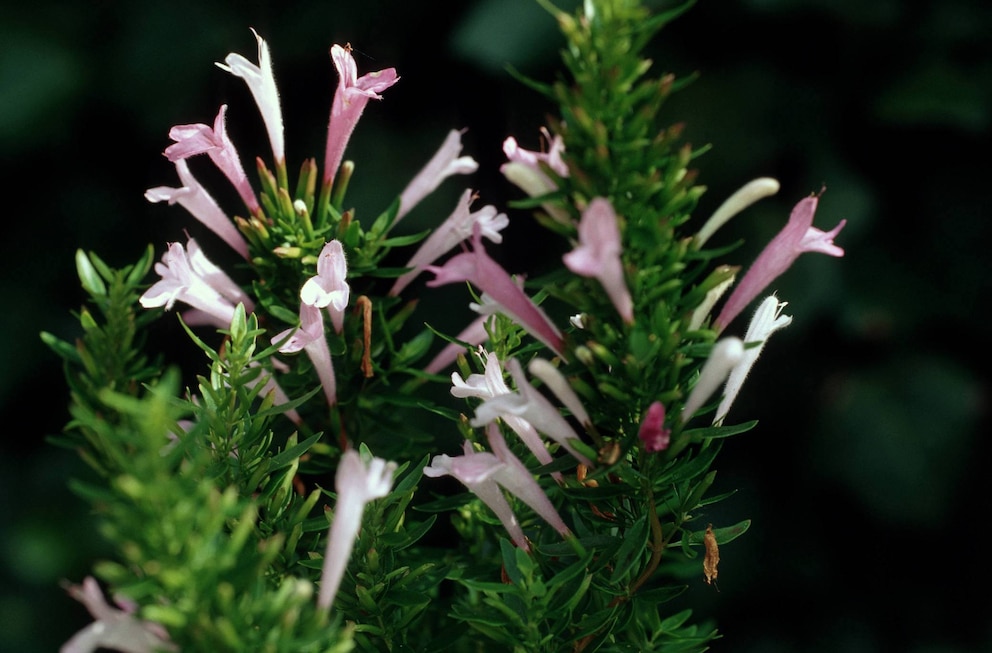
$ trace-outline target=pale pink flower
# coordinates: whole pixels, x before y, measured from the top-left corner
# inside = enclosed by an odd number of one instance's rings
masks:
[[[579,242],[574,250],[564,255],[563,259],[566,266],[573,272],[581,276],[597,278],[623,320],[629,324],[634,322],[632,299],[624,278],[624,272],[620,256],[622,251],[621,237],[616,215],[608,199],[598,197],[592,200],[582,215],[578,228]]]
[[[789,268],[802,252],[817,252],[836,257],[844,256],[844,250],[833,243],[833,239],[847,223],[843,219],[828,233],[811,226],[818,201],[817,195],[802,199],[792,210],[788,223],[768,244],[756,259],[728,299],[714,323],[714,327],[719,333],[775,279]]]
[[[425,197],[431,193],[447,178],[456,174],[470,174],[476,171],[479,164],[470,156],[459,157],[462,148],[461,137],[462,131],[456,130],[451,130],[439,149],[422,170],[416,175],[402,192],[400,196],[400,208],[394,221],[394,225]]]
[[[549,144],[549,150],[545,152],[531,151],[520,147],[514,137],[508,137],[503,144],[503,150],[509,162],[523,164],[544,175],[540,165],[542,163],[547,165],[554,173],[563,178],[569,176],[568,168],[562,157],[565,147],[560,135],[551,136],[547,128],[542,128],[541,131],[545,139]],[[546,186],[549,191],[555,189],[556,185],[545,175],[547,182]]]
[[[342,581],[355,541],[360,531],[362,518],[366,505],[373,500],[387,496],[392,486],[396,463],[375,457],[366,463],[354,449],[350,449],[341,456],[335,478],[337,498],[324,556],[317,604],[320,609],[330,609]]]
[[[181,243],[170,243],[160,262],[155,264],[155,270],[162,278],[150,287],[138,300],[144,308],[163,307],[170,311],[176,301],[181,301],[199,311],[204,320],[221,328],[228,328],[234,315],[235,303],[243,303],[247,312],[253,312],[253,303],[229,276],[207,259],[194,239],[190,238],[185,249]]]
[[[515,138],[509,137],[503,142],[503,149],[508,161],[499,168],[506,179],[522,190],[530,197],[541,197],[557,190],[557,183],[550,178],[540,164],[545,164],[560,177],[569,177],[568,167],[563,160],[564,144],[559,134],[552,138],[547,130],[542,127],[542,132],[549,145],[548,152],[529,151],[519,147]],[[546,202],[543,207],[552,217],[560,222],[567,223],[570,219],[567,213],[559,207]]]
[[[469,423],[474,427],[485,425],[497,419],[515,416],[523,419],[567,450],[571,455],[587,466],[593,466],[592,462],[574,447],[573,443],[582,440],[556,407],[528,382],[519,363],[515,358],[505,362],[517,387],[516,392],[510,392],[496,396],[485,401],[476,408],[475,416]]]
[[[686,402],[683,407],[681,415],[684,422],[691,419],[695,413],[726,380],[731,370],[744,358],[744,343],[737,337],[727,337],[715,343],[708,358],[704,364]]]
[[[350,299],[350,287],[347,282],[347,263],[342,244],[336,239],[325,243],[317,261],[317,275],[307,280],[301,289],[300,295],[303,303],[322,308],[326,308],[336,332],[340,333],[343,325],[343,318]]]
[[[532,376],[543,382],[554,395],[586,429],[592,425],[591,420],[581,401],[566,378],[555,365],[545,359],[537,357],[531,360],[528,365],[528,370]]]
[[[481,240],[481,227],[475,224],[472,242],[472,250],[455,255],[442,266],[425,266],[426,270],[433,272],[437,276],[426,284],[431,287],[468,281],[490,296],[494,302],[498,303],[502,312],[513,319],[522,327],[558,354],[562,355],[564,343],[560,332],[541,309],[529,298],[498,263],[488,256]]]
[[[178,651],[177,647],[169,638],[167,631],[159,624],[134,617],[136,607],[132,602],[122,597],[113,598],[120,608],[115,608],[107,603],[97,581],[89,575],[81,585],[68,585],[67,590],[72,597],[85,605],[95,621],[78,632],[58,650],[62,653],[89,653],[99,650],[112,650],[124,653],[155,653],[163,651]]]
[[[285,164],[283,121],[279,97],[275,81],[267,42],[252,29],[258,45],[258,65],[253,64],[240,54],[234,53],[227,54],[224,64],[216,63],[218,67],[244,80],[256,103],[264,122],[273,152],[274,158],[277,164]]]
[[[328,186],[332,181],[340,165],[350,137],[369,99],[381,99],[380,93],[396,83],[399,79],[394,68],[389,68],[357,77],[357,65],[349,50],[335,44],[331,49],[331,55],[339,76],[339,82],[333,100],[329,121],[324,166],[323,186]]]
[[[389,294],[394,296],[398,294],[429,265],[471,236],[476,225],[478,225],[482,236],[497,244],[502,242],[502,235],[500,231],[508,225],[509,220],[505,213],[498,213],[495,207],[487,205],[474,212],[469,209],[474,197],[471,189],[466,189],[462,194],[452,214],[428,236],[404,267],[413,269],[397,278]]]
[[[336,395],[336,378],[332,360],[325,334],[321,309],[313,305],[301,301],[300,310],[300,327],[285,330],[272,338],[272,344],[283,343],[278,350],[283,353],[296,353],[302,349],[306,352],[312,363],[323,388],[328,404],[333,407],[337,402]]]
[[[655,401],[648,408],[639,427],[638,436],[646,453],[654,453],[665,450],[669,446],[671,429],[664,428],[665,418],[665,406],[659,401]]]
[[[218,113],[212,128],[202,123],[173,126],[168,135],[176,142],[165,150],[164,154],[173,163],[205,152],[233,185],[251,213],[256,215],[260,210],[260,205],[243,168],[237,150],[226,133],[225,118],[227,105],[222,105]]]
[[[722,423],[739,392],[747,376],[757,359],[771,334],[789,325],[793,317],[780,314],[787,304],[778,301],[775,295],[770,295],[763,300],[755,312],[744,338],[745,345],[755,345],[746,347],[740,360],[730,372],[724,389],[723,398],[717,410],[713,423]]]
[[[497,425],[491,424],[487,429],[487,436],[494,453],[476,452],[470,442],[466,440],[463,445],[463,455],[454,457],[443,454],[434,457],[430,466],[424,468],[424,474],[429,477],[452,476],[461,482],[495,513],[517,546],[529,552],[530,547],[516,517],[501,490],[505,489],[529,507],[565,538],[572,534],[540,486],[526,467],[507,447]]]
[[[780,186],[778,181],[772,178],[762,177],[750,181],[727,198],[704,224],[695,237],[695,244],[697,248],[702,247],[711,236],[730,219],[760,199],[773,195],[778,191]]]
[[[170,204],[180,203],[191,215],[216,234],[244,258],[249,258],[249,251],[247,242],[230,219],[222,210],[213,198],[194,177],[190,171],[187,163],[183,158],[174,162],[182,186],[178,188],[162,186],[148,189],[144,195],[147,200],[154,203],[166,201]]]
[[[462,398],[473,397],[486,400],[512,393],[504,381],[502,365],[494,352],[486,352],[480,346],[478,354],[485,359],[484,374],[473,374],[463,380],[459,373],[455,372],[451,374],[452,386],[450,391],[453,396]],[[553,460],[535,428],[523,418],[513,414],[506,414],[502,416],[505,423],[513,430],[541,464],[550,464]],[[561,475],[556,473],[556,479],[560,480]]]

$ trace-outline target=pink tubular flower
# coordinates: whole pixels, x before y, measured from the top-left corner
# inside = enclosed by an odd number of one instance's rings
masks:
[[[426,165],[413,179],[402,192],[400,196],[400,207],[394,225],[425,197],[432,192],[448,177],[457,174],[471,174],[477,170],[478,164],[471,156],[458,157],[462,148],[461,137],[462,132],[458,130],[451,130],[440,148]]]
[[[480,347],[478,354],[485,359],[484,375],[474,374],[463,380],[457,372],[451,374],[452,383],[451,394],[456,397],[474,397],[486,400],[512,393],[503,378],[503,369],[495,353],[486,351]],[[507,425],[514,431],[542,465],[551,463],[553,459],[533,426],[523,418],[513,414],[506,414],[502,416]],[[560,480],[561,475],[557,474],[556,479]]]
[[[249,251],[247,242],[234,225],[228,216],[222,211],[213,198],[192,175],[185,159],[178,159],[175,164],[182,186],[178,188],[158,187],[148,189],[144,195],[147,200],[154,203],[167,200],[169,204],[180,203],[191,215],[216,234],[244,258],[249,258]]]
[[[284,330],[272,338],[273,344],[285,341],[278,350],[283,353],[295,353],[303,349],[311,360],[320,380],[329,406],[336,405],[336,379],[329,347],[325,335],[323,323],[323,315],[319,307],[301,301],[300,310],[300,328]]]
[[[476,408],[475,416],[469,423],[474,427],[482,426],[500,418],[505,420],[509,416],[515,416],[524,420],[559,444],[578,460],[589,467],[593,466],[592,462],[574,447],[573,441],[580,441],[579,436],[557,409],[535,388],[527,381],[519,362],[515,358],[505,362],[517,386],[517,391],[499,395],[485,401]]]
[[[716,416],[713,421],[714,424],[722,423],[750,370],[756,361],[771,334],[789,325],[793,317],[780,314],[786,304],[778,301],[775,295],[770,295],[763,300],[755,312],[744,338],[745,344],[757,343],[757,345],[745,349],[741,359],[730,372],[725,386],[723,398],[716,412]]]
[[[260,210],[260,206],[243,168],[237,151],[226,132],[225,119],[227,105],[222,105],[215,120],[213,128],[203,124],[177,125],[170,130],[169,135],[176,142],[165,150],[164,154],[173,163],[205,152],[233,185],[251,213],[256,215]]]
[[[476,211],[470,211],[470,205],[473,199],[473,192],[467,188],[461,196],[454,211],[441,225],[434,229],[428,238],[424,241],[404,267],[414,268],[398,278],[389,292],[392,296],[398,295],[424,268],[448,252],[461,242],[472,236],[474,227],[478,225],[482,235],[497,244],[502,242],[501,230],[510,223],[505,213],[498,213],[495,207],[487,205]]]
[[[833,244],[833,239],[847,223],[843,219],[828,233],[811,226],[818,201],[818,196],[803,198],[792,210],[788,223],[768,244],[755,260],[725,304],[714,322],[714,327],[719,333],[776,278],[788,269],[802,252],[818,252],[836,257],[844,256],[844,250]]]
[[[399,79],[394,68],[389,68],[357,77],[357,65],[349,50],[336,44],[331,47],[331,54],[339,76],[339,83],[333,99],[329,121],[324,166],[324,186],[328,186],[332,181],[341,162],[349,139],[369,99],[381,99],[380,93],[393,85]]]
[[[567,267],[573,272],[581,276],[596,278],[601,284],[623,320],[630,325],[634,321],[632,300],[624,279],[624,273],[620,257],[622,247],[616,215],[609,201],[604,198],[594,198],[583,213],[578,227],[579,237],[579,244],[574,250],[564,255],[563,259]]]
[[[258,45],[258,65],[253,64],[240,54],[232,53],[228,54],[224,64],[216,63],[218,67],[244,80],[256,103],[264,122],[276,162],[281,165],[285,163],[283,123],[280,103],[273,72],[268,46],[265,40],[252,29]]]
[[[58,650],[62,653],[89,653],[99,650],[112,650],[127,653],[154,653],[164,651],[177,651],[178,647],[170,641],[167,631],[159,624],[138,619],[133,615],[137,607],[125,599],[115,596],[115,601],[121,609],[113,607],[107,603],[97,581],[89,575],[81,585],[68,585],[67,590],[72,597],[85,605],[95,621],[78,632]]]
[[[162,278],[150,287],[138,300],[144,308],[163,307],[170,311],[175,301],[181,301],[196,309],[203,318],[199,323],[210,323],[222,328],[228,328],[234,315],[235,303],[244,303],[247,312],[253,311],[254,305],[233,280],[205,257],[194,239],[190,238],[185,249],[181,243],[170,243],[160,262],[155,264],[155,270]]]
[[[638,436],[646,453],[655,453],[667,449],[670,441],[670,429],[664,428],[665,416],[665,407],[660,401],[655,401],[649,406],[639,427]]]
[[[341,243],[336,239],[325,243],[317,262],[317,275],[307,280],[301,289],[300,295],[303,303],[312,305],[318,308],[326,308],[336,332],[340,333],[343,325],[343,318],[350,299],[350,287],[347,282],[347,263]]]
[[[425,266],[426,270],[433,272],[437,276],[426,286],[435,287],[447,284],[468,281],[490,296],[492,300],[500,305],[501,311],[513,319],[527,331],[553,350],[557,355],[562,355],[563,340],[560,332],[541,309],[533,303],[502,267],[487,254],[481,240],[481,227],[477,223],[474,227],[471,251],[452,256],[443,266]]]
[[[454,457],[443,454],[434,457],[430,466],[424,468],[424,474],[429,477],[452,476],[461,482],[495,513],[515,544],[526,551],[530,551],[530,547],[512,510],[500,488],[505,489],[522,501],[564,537],[569,537],[571,533],[540,486],[524,465],[509,449],[495,424],[491,424],[487,429],[487,436],[494,453],[476,452],[467,440],[463,444],[463,455]]]
[[[317,604],[318,608],[326,610],[330,608],[340,586],[356,539],[360,531],[362,518],[366,505],[371,501],[388,495],[393,483],[392,476],[397,464],[375,457],[366,463],[354,449],[350,449],[342,455],[335,477],[337,499],[325,551]]]

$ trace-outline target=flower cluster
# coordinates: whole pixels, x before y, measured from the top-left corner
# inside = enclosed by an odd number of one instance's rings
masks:
[[[239,255],[239,266],[226,272],[209,260],[196,239],[169,243],[149,284],[136,269],[120,275],[85,255],[79,269],[86,288],[102,299],[108,284],[121,284],[151,316],[183,304],[182,323],[210,361],[210,372],[165,408],[146,410],[97,392],[87,399],[104,410],[80,411],[79,443],[120,494],[117,528],[159,532],[131,514],[172,510],[157,493],[197,491],[221,518],[201,516],[212,537],[166,529],[144,547],[129,541],[108,580],[142,598],[142,610],[106,606],[92,577],[71,591],[97,619],[63,649],[141,651],[193,646],[242,651],[257,636],[273,651],[319,640],[323,650],[417,648],[425,632],[457,622],[469,627],[451,635],[454,650],[471,650],[469,628],[495,645],[516,650],[632,650],[643,642],[684,637],[690,627],[663,620],[657,604],[675,591],[705,544],[707,582],[716,576],[714,549],[746,531],[749,521],[699,528],[721,440],[754,424],[727,424],[733,402],[771,335],[791,323],[782,300],[767,291],[804,251],[843,256],[835,241],[845,221],[826,232],[811,225],[823,191],[799,200],[787,222],[740,278],[726,251],[706,249],[713,234],[754,202],[779,191],[779,182],[764,177],[748,183],[696,229],[692,213],[703,188],[694,184],[693,149],[678,145],[679,129],[658,126],[660,103],[673,90],[670,75],[651,80],[637,51],[661,23],[628,3],[592,0],[575,16],[553,10],[571,49],[564,62],[575,83],[537,84],[562,110],[541,132],[544,146],[532,151],[506,136],[501,173],[561,248],[544,276],[532,279],[505,269],[487,248],[502,244],[511,213],[477,203],[480,191],[465,187],[451,212],[428,233],[403,234],[397,224],[449,178],[475,173],[478,163],[462,153],[462,130],[452,128],[424,167],[371,220],[344,202],[356,164],[347,158],[349,141],[367,107],[401,79],[393,67],[360,75],[349,45],[330,48],[338,82],[330,110],[322,168],[308,158],[291,184],[280,101],[267,42],[256,32],[257,64],[233,52],[218,67],[246,81],[261,116],[273,155],[269,166],[258,157],[256,184],[227,132],[228,105],[221,105],[212,123],[175,125],[164,153],[176,166],[180,186],[148,189],[147,200],[179,205]],[[435,314],[416,320],[419,298],[448,285],[469,286],[465,304],[478,315],[453,337],[434,327]],[[225,176],[244,205],[230,217],[192,174],[199,154]],[[155,456],[137,456],[135,442],[100,439],[109,430],[86,422],[115,409],[154,445]],[[165,373],[151,366],[110,379],[76,384],[81,388],[167,387]],[[724,335],[756,301],[758,306],[742,336]],[[210,576],[178,571],[208,559],[218,560]],[[130,330],[144,323],[125,307],[118,312]],[[458,534],[457,541],[425,537],[441,528]],[[90,325],[82,347],[94,347],[100,330]],[[447,386],[440,401],[424,387],[436,382]],[[122,371],[145,360],[127,350]],[[216,350],[209,331],[224,334]]]

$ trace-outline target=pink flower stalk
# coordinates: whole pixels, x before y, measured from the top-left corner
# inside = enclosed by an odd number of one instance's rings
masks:
[[[147,200],[154,203],[166,201],[170,204],[180,203],[191,215],[216,234],[244,258],[249,258],[248,243],[213,198],[194,177],[190,171],[187,163],[183,158],[175,162],[176,169],[182,185],[178,188],[162,186],[148,189],[144,195]]]
[[[571,533],[540,486],[524,465],[508,448],[496,424],[491,424],[487,429],[487,436],[494,453],[476,452],[468,440],[463,443],[463,455],[454,457],[443,454],[434,456],[431,465],[423,469],[425,476],[436,478],[445,475],[453,476],[483,501],[497,516],[515,544],[529,553],[530,547],[517,519],[501,490],[504,489],[522,501],[564,537],[569,537]]]
[[[170,161],[174,162],[204,153],[208,154],[213,163],[219,168],[232,184],[252,214],[260,213],[260,205],[242,166],[237,150],[226,133],[225,120],[227,105],[222,105],[215,120],[213,128],[203,124],[176,125],[170,130],[169,135],[176,142],[165,150],[164,154]]]
[[[349,50],[336,44],[331,47],[331,55],[339,76],[339,83],[333,99],[328,128],[328,134],[325,154],[323,183],[325,187],[330,185],[343,159],[343,155],[351,135],[360,118],[369,99],[382,99],[379,94],[397,82],[399,78],[394,68],[389,68],[357,77],[357,65]]]
[[[452,373],[451,378],[453,386],[450,391],[453,396],[463,398],[474,397],[486,400],[512,393],[503,378],[503,369],[495,353],[486,351],[480,347],[477,354],[485,360],[484,374],[473,374],[463,380],[460,374],[456,372]],[[507,425],[514,431],[542,465],[551,463],[553,459],[534,427],[524,419],[516,415],[508,414],[502,417]],[[561,475],[557,473],[556,478],[560,480]]]
[[[523,419],[567,450],[570,454],[588,467],[592,467],[593,463],[573,446],[572,442],[582,440],[559,411],[535,388],[527,381],[519,362],[515,358],[505,362],[517,387],[517,391],[499,395],[485,401],[476,408],[475,416],[469,423],[474,427],[479,427],[500,418],[505,420],[507,416],[515,416]]]
[[[343,326],[343,318],[350,299],[350,287],[347,282],[347,265],[343,247],[337,239],[326,242],[318,258],[317,265],[317,275],[307,280],[301,289],[300,295],[303,303],[312,305],[318,308],[326,308],[336,332],[340,333]]]
[[[564,144],[559,134],[552,138],[547,129],[542,128],[543,135],[550,144],[549,151],[545,153],[526,150],[519,147],[515,138],[509,137],[504,141],[503,149],[508,161],[499,168],[506,179],[522,190],[530,197],[539,197],[557,190],[557,185],[542,168],[540,164],[544,163],[561,178],[569,175],[567,166],[563,160]],[[560,222],[567,223],[571,218],[559,207],[544,203],[543,208],[554,218]]]
[[[683,407],[681,414],[683,421],[688,421],[726,379],[733,367],[741,361],[744,355],[744,343],[737,337],[727,337],[715,343],[709,357],[704,364],[686,402]]]
[[[370,501],[387,496],[392,486],[396,463],[374,457],[366,463],[354,449],[350,449],[341,456],[335,478],[337,499],[325,551],[317,604],[320,609],[330,609],[344,575],[355,541],[360,531],[362,518],[366,506]]]
[[[224,64],[216,63],[218,67],[244,80],[255,101],[263,119],[276,163],[282,166],[285,162],[283,121],[279,97],[275,81],[267,42],[252,28],[258,45],[258,65],[253,64],[240,54],[234,53],[227,54]]]
[[[272,338],[273,344],[285,341],[279,348],[280,352],[288,354],[304,350],[312,362],[322,386],[329,406],[336,406],[336,379],[329,347],[325,336],[322,313],[319,307],[301,301],[300,310],[300,327],[285,330]]]
[[[664,428],[665,416],[665,406],[659,401],[655,401],[648,408],[639,427],[638,436],[646,453],[654,453],[668,449],[671,430]]]
[[[739,392],[748,374],[759,356],[771,334],[789,325],[793,317],[780,314],[787,303],[777,301],[776,295],[770,295],[763,300],[755,312],[744,338],[745,344],[757,343],[756,346],[747,347],[744,351],[741,359],[730,372],[724,390],[724,396],[716,412],[716,416],[713,421],[714,424],[722,423]]]
[[[189,238],[186,249],[181,243],[170,243],[160,262],[155,264],[155,270],[162,278],[150,287],[139,299],[142,306],[148,308],[165,306],[165,310],[171,310],[175,301],[181,301],[200,311],[204,321],[222,328],[228,328],[234,315],[235,303],[243,303],[247,312],[252,312],[254,307],[252,302],[230,277],[206,258],[193,238]]]
[[[497,244],[502,242],[501,230],[508,226],[509,220],[505,213],[498,213],[495,207],[487,205],[474,212],[470,211],[470,205],[474,198],[473,193],[470,189],[466,189],[461,196],[452,214],[438,227],[424,241],[404,267],[414,268],[397,279],[389,293],[392,297],[397,295],[422,272],[425,266],[432,263],[471,236],[477,224],[482,235]]]
[[[710,237],[721,227],[733,217],[760,199],[773,195],[778,191],[780,186],[778,181],[772,178],[763,177],[752,180],[736,191],[724,201],[705,223],[695,237],[695,246],[700,249]]]
[[[769,243],[756,259],[726,302],[714,323],[714,327],[719,333],[775,279],[789,268],[802,252],[817,252],[836,257],[844,256],[844,250],[833,244],[833,239],[847,223],[843,219],[828,233],[811,226],[818,201],[818,196],[803,198],[792,210],[788,223]]]
[[[447,284],[468,281],[480,289],[500,305],[501,311],[513,319],[527,331],[554,351],[557,355],[562,355],[563,339],[560,332],[541,309],[533,303],[502,267],[487,254],[481,239],[481,227],[476,224],[473,232],[472,251],[461,253],[452,257],[441,267],[430,265],[424,268],[437,276],[426,284],[431,288]]]
[[[456,130],[451,130],[439,149],[423,169],[416,175],[402,192],[400,196],[400,207],[394,225],[425,197],[431,193],[447,178],[456,174],[472,174],[478,169],[478,163],[470,156],[459,157],[462,148],[461,137],[462,131]]]
[[[127,653],[155,653],[163,651],[177,651],[178,647],[171,641],[165,628],[159,624],[138,619],[134,616],[137,606],[123,597],[113,597],[119,608],[115,608],[107,603],[97,581],[89,575],[81,585],[69,585],[66,590],[75,599],[83,604],[93,617],[95,621],[78,632],[59,649],[60,653],[89,653],[99,650],[112,650]]]
[[[563,259],[566,266],[573,272],[581,276],[596,278],[601,284],[623,320],[629,325],[634,321],[632,300],[624,278],[624,273],[620,255],[622,251],[621,236],[617,221],[617,217],[610,202],[604,198],[599,197],[592,200],[582,215],[578,228],[579,243],[574,250],[564,255]]]

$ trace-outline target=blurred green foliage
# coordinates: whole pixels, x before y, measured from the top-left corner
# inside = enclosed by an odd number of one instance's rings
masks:
[[[760,425],[727,446],[716,489],[739,490],[726,510],[753,517],[751,529],[720,567],[720,593],[700,582],[685,597],[699,615],[714,614],[724,636],[713,649],[760,653],[783,651],[980,651],[992,647],[987,586],[992,570],[970,539],[988,513],[988,374],[980,355],[989,324],[987,160],[992,96],[992,7],[979,0],[917,2],[834,0],[704,0],[663,32],[650,51],[660,69],[701,76],[666,107],[671,120],[685,120],[687,141],[714,146],[700,161],[700,218],[743,182],[760,174],[778,177],[784,190],[739,218],[733,233],[745,235],[738,262],[746,265],[801,196],[827,186],[819,209],[825,224],[849,220],[839,242],[848,253],[841,263],[802,259],[776,288],[796,320],[766,351],[734,408]],[[510,134],[532,149],[549,106],[502,71],[506,61],[533,78],[551,80],[558,65],[555,26],[537,17],[532,0],[448,0],[430,3],[310,1],[86,3],[51,0],[5,8],[0,31],[0,155],[6,191],[0,324],[0,400],[7,429],[0,461],[0,651],[52,651],[89,618],[59,587],[60,579],[80,580],[104,547],[66,481],[87,474],[77,460],[44,440],[64,425],[67,396],[58,360],[38,340],[40,329],[73,338],[71,315],[83,298],[74,278],[73,251],[94,250],[114,266],[134,260],[148,244],[179,238],[187,217],[146,204],[143,191],[172,180],[172,167],[161,155],[170,125],[212,119],[203,109],[225,102],[251,108],[241,84],[207,65],[233,51],[252,52],[251,26],[267,36],[276,59],[292,156],[319,154],[335,77],[325,53],[330,44],[349,42],[379,67],[396,66],[402,79],[388,99],[369,108],[349,154],[367,171],[385,171],[382,177],[356,176],[352,194],[400,188],[451,127],[468,127],[465,150],[482,164],[473,182],[488,204],[517,198],[498,174],[501,141]],[[521,214],[507,231],[502,256],[511,270],[525,271],[544,255],[529,218]],[[244,115],[233,137],[245,151],[263,151],[264,131]],[[183,346],[175,356],[197,356]]]

